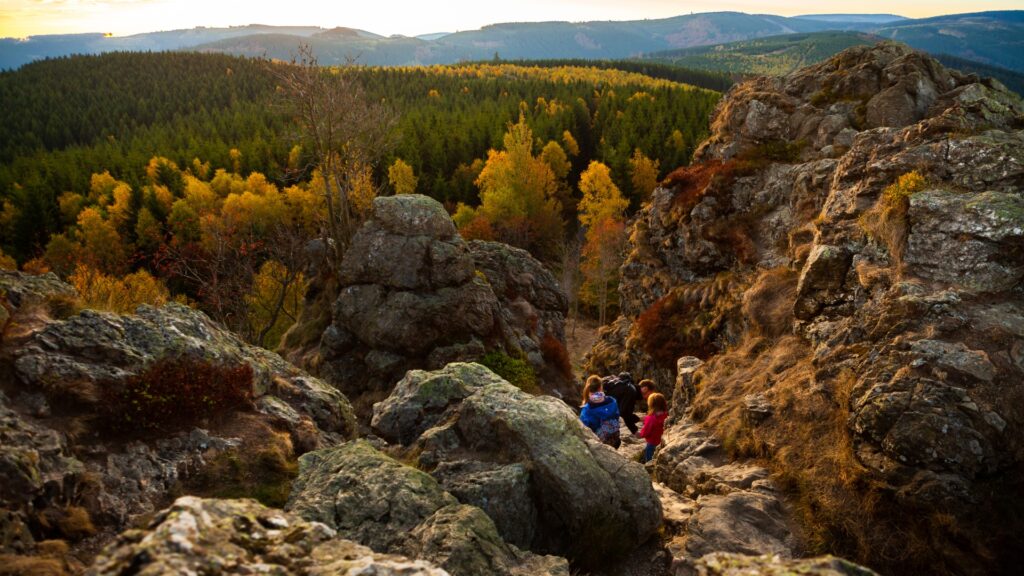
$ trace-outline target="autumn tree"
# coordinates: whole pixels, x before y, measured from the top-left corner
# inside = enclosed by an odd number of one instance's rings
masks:
[[[651,194],[658,184],[659,180],[660,161],[651,159],[644,155],[638,147],[629,161],[630,171],[630,178],[634,196],[638,201],[643,202],[649,199]]]
[[[606,217],[599,220],[586,230],[586,241],[582,253],[581,271],[584,279],[581,289],[581,299],[586,303],[598,308],[600,326],[607,323],[606,312],[609,305],[609,301],[617,292],[619,272],[626,243],[625,223],[621,220]]]
[[[594,160],[581,176],[579,186],[582,196],[579,207],[579,219],[585,230],[585,241],[582,251],[581,271],[584,278],[580,298],[586,303],[597,307],[600,324],[605,325],[610,295],[614,294],[617,288],[618,272],[621,265],[626,241],[624,216],[628,203],[612,180],[608,167]]]
[[[105,274],[86,264],[78,264],[68,279],[87,308],[109,311],[125,314],[134,312],[139,305],[144,304],[159,306],[170,300],[169,290],[162,283],[145,270],[140,270],[122,277]]]
[[[396,194],[410,194],[415,193],[418,179],[414,173],[413,168],[400,158],[397,158],[388,170],[388,180]]]
[[[612,179],[609,167],[599,161],[592,161],[586,170],[581,175],[578,187],[582,195],[579,205],[579,216],[580,222],[584,227],[589,228],[603,219],[610,218],[614,220],[621,220],[628,206],[628,201],[624,198]]]
[[[78,216],[78,225],[82,248],[79,254],[81,260],[101,271],[110,274],[122,274],[127,266],[127,257],[126,246],[113,223],[104,219],[100,211],[94,207],[90,207],[83,210]]]
[[[244,296],[246,307],[246,326],[245,335],[248,340],[273,351],[279,345],[282,337],[289,327],[294,324],[301,311],[307,283],[301,272],[273,260],[266,260],[253,278],[251,290]]]
[[[519,122],[510,125],[503,139],[504,151],[490,150],[485,164],[476,182],[480,190],[481,205],[476,211],[476,216],[481,216],[489,222],[498,240],[528,250],[542,260],[550,260],[556,257],[557,244],[562,234],[561,206],[557,198],[558,184],[551,167],[541,158],[533,154],[533,134],[524,117],[520,115]]]
[[[324,197],[327,213],[326,229],[331,241],[325,243],[334,249],[332,261],[338,266],[358,223],[349,196],[366,167],[373,169],[391,144],[391,133],[395,118],[391,110],[383,104],[369,99],[360,80],[343,69],[329,69],[320,67],[310,45],[302,45],[297,57],[288,65],[270,67],[285,98],[285,104],[301,134],[303,146],[322,175],[324,183]]]

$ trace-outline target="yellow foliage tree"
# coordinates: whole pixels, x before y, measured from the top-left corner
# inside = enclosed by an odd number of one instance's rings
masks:
[[[196,213],[200,215],[214,213],[219,209],[221,199],[211,185],[197,178],[190,176],[186,176],[185,183],[184,199]]]
[[[348,177],[350,188],[348,195],[348,200],[353,213],[360,220],[366,218],[372,210],[373,200],[377,195],[377,188],[374,183],[371,165],[363,164],[356,164],[351,168],[352,172]]]
[[[599,314],[599,325],[605,325],[607,318],[607,310],[617,290],[619,271],[623,258],[626,242],[625,226],[623,221],[610,216],[603,216],[587,229],[586,240],[582,253],[581,270],[584,279],[580,293],[581,300],[585,303],[597,307]]]
[[[541,152],[540,157],[550,167],[556,178],[563,181],[567,176],[571,168],[571,164],[565,151],[556,141],[549,141],[544,147]]]
[[[569,155],[574,157],[579,155],[580,151],[578,143],[572,134],[567,129],[562,133],[562,138],[565,148]]]
[[[604,164],[598,161],[592,161],[587,169],[580,177],[579,188],[582,195],[579,205],[579,218],[582,225],[588,228],[604,219],[621,220],[628,206],[628,202],[622,195],[619,189],[612,180],[609,168]]]
[[[633,190],[635,197],[642,201],[647,200],[659,182],[660,161],[651,159],[644,155],[638,147],[630,159],[630,173]]]
[[[415,193],[418,180],[414,173],[413,168],[399,157],[388,169],[388,179],[396,194],[410,194]]]
[[[147,304],[158,306],[165,304],[170,298],[167,288],[144,269],[121,278],[105,274],[86,264],[79,264],[68,280],[79,294],[84,306],[91,309],[111,311],[123,314],[133,313],[140,304]]]
[[[533,136],[524,116],[520,115],[519,122],[510,125],[504,137],[504,151],[488,151],[488,158],[476,182],[480,190],[481,205],[476,213],[489,221],[500,241],[528,250],[542,260],[552,260],[562,233],[561,206],[557,199],[558,183],[554,173],[544,160],[532,154]]]
[[[125,183],[119,183],[112,192],[113,203],[107,208],[108,218],[111,224],[121,232],[125,232],[125,227],[130,221],[132,214],[132,191],[130,186]]]
[[[114,225],[108,221],[104,220],[98,209],[90,207],[83,210],[79,215],[78,222],[79,234],[83,249],[81,253],[82,261],[105,273],[119,274],[125,269],[127,262],[126,247]]]
[[[268,349],[275,349],[280,343],[282,336],[301,314],[307,283],[302,273],[290,270],[279,262],[268,260],[261,267],[258,273],[253,277],[252,288],[245,298],[249,336],[249,340]]]
[[[79,194],[71,192],[65,192],[58,197],[58,204],[62,219],[65,223],[72,224],[76,222],[78,215],[84,207],[86,202],[86,198]]]
[[[92,174],[90,181],[90,190],[88,198],[91,203],[105,205],[101,200],[106,197],[109,198],[110,194],[119,182],[110,175],[109,171],[106,171],[101,174]]]

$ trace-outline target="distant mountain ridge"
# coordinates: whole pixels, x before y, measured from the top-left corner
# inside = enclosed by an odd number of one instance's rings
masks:
[[[198,28],[113,37],[100,34],[59,35],[0,40],[0,69],[14,68],[33,60],[79,53],[88,54],[112,51],[192,50],[289,59],[302,41],[311,44],[322,64],[340,63],[354,57],[366,65],[426,65],[495,58],[512,59],[582,58],[607,59],[635,57],[647,53],[735,42],[777,35],[835,30],[869,33],[907,43],[916,48],[1024,71],[1024,11],[1002,11],[912,19],[886,14],[822,14],[791,17],[733,12],[700,13],[661,19],[625,21],[498,23],[475,30],[417,36],[384,36],[353,28],[286,27],[255,25],[221,28]]]
[[[741,77],[764,75],[782,76],[824,60],[851,46],[872,45],[887,39],[883,36],[861,32],[845,32],[828,31],[822,32],[789,34],[729,43],[650,53],[636,60],[637,65],[656,63],[673,67]],[[1016,93],[1024,93],[1024,73],[943,53],[932,53],[936,58],[946,66],[985,77],[995,77]]]

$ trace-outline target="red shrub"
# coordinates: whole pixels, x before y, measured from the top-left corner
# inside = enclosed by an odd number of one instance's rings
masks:
[[[114,430],[127,431],[140,429],[152,431],[166,431],[190,427],[229,410],[251,406],[253,391],[253,370],[248,364],[226,365],[198,360],[177,358],[162,360],[151,365],[139,374],[129,379],[120,386],[110,385],[105,387],[108,392],[107,405],[107,425]]]
[[[658,363],[667,368],[674,368],[677,359],[682,356],[692,356],[707,358],[718,351],[716,340],[727,318],[734,310],[736,304],[726,290],[721,288],[725,283],[721,278],[674,290],[654,303],[637,318],[636,328],[645,351]]]
[[[568,351],[565,346],[552,334],[548,332],[542,340],[540,348],[544,359],[548,364],[555,367],[561,375],[568,379],[573,379],[573,371]]]

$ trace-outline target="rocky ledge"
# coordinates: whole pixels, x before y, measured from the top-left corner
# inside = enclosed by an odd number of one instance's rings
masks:
[[[568,302],[553,276],[525,251],[492,242],[465,242],[457,233],[452,220],[439,202],[421,195],[402,195],[375,199],[372,216],[358,231],[341,264],[331,323],[320,341],[318,372],[353,399],[359,413],[369,417],[369,406],[387,396],[394,384],[410,369],[439,369],[451,362],[479,360],[489,353],[502,355],[504,363],[517,363],[530,372],[529,385],[539,391],[573,397],[575,389],[564,351],[564,320]]]
[[[626,370],[652,376],[676,395],[675,426],[686,426],[684,416],[720,438],[723,458],[761,457],[815,549],[831,550],[889,572],[987,573],[1013,570],[1023,515],[1018,498],[1024,454],[1024,413],[1019,409],[1024,377],[1024,101],[995,81],[948,70],[932,59],[893,42],[849,49],[829,60],[781,78],[760,78],[739,84],[719,103],[709,139],[698,148],[693,165],[672,173],[635,220],[621,282],[622,317],[606,330],[589,358],[590,367],[603,372]],[[674,385],[675,361],[693,355],[704,361],[684,386]],[[659,474],[690,477],[701,469],[659,465]]]

